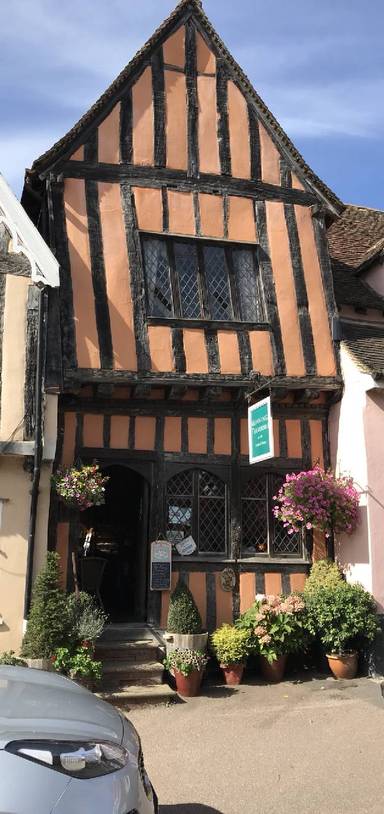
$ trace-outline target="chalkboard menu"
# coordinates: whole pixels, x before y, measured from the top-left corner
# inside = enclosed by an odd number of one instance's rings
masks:
[[[165,591],[170,590],[171,584],[172,556],[172,547],[170,543],[163,541],[154,541],[151,545],[151,564],[150,587],[151,591]]]

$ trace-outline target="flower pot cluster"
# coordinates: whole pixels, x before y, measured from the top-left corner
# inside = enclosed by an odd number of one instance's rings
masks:
[[[314,564],[302,594],[272,595],[260,598],[232,624],[224,624],[210,636],[210,647],[222,670],[225,682],[229,687],[241,683],[249,655],[257,656],[262,678],[270,684],[283,680],[288,658],[291,654],[304,654],[316,641],[326,652],[330,669],[335,678],[354,678],[358,668],[358,653],[373,641],[380,629],[377,620],[374,598],[360,586],[347,583],[336,564],[329,561],[321,561]],[[177,690],[183,697],[198,695],[208,658],[199,638],[202,634],[200,617],[192,596],[184,584],[180,582],[171,598],[168,627],[173,640],[168,650],[165,666],[175,678]]]
[[[108,618],[95,602],[94,598],[85,592],[79,592],[68,595],[61,588],[59,558],[56,553],[48,552],[46,563],[36,580],[34,588],[30,613],[21,651],[22,657],[30,667],[55,670],[74,679],[88,688],[92,689],[101,677],[101,662],[94,660],[95,642],[102,633]],[[14,654],[3,654],[9,657],[8,663],[16,663]]]

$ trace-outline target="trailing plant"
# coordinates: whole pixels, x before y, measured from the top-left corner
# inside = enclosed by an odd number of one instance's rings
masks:
[[[167,629],[170,633],[183,634],[200,634],[202,631],[202,622],[200,614],[193,597],[189,589],[184,582],[179,581],[175,589],[171,595],[167,623]]]
[[[196,671],[201,671],[206,665],[208,661],[207,657],[203,652],[187,649],[175,649],[166,658],[163,663],[165,667],[168,671],[174,670],[182,673],[182,675],[187,676]]]
[[[340,583],[344,581],[342,572],[336,562],[329,560],[320,560],[314,563],[311,568],[310,573],[305,583],[304,590],[304,597],[306,598],[324,588],[337,588]]]
[[[71,633],[71,638],[74,644],[85,640],[95,642],[101,635],[108,620],[108,616],[104,612],[97,604],[94,598],[89,594],[85,592],[71,593],[67,599],[67,604]]]
[[[224,624],[214,632],[211,637],[212,646],[219,663],[224,666],[228,666],[234,664],[245,664],[250,648],[249,634],[247,630],[228,624]]]
[[[260,601],[256,601],[250,609],[240,616],[236,623],[236,627],[248,631],[250,647],[252,651],[265,657],[271,663],[282,655],[298,652],[306,648],[308,636],[305,621],[305,605],[301,597],[291,593],[288,597],[270,595]]]
[[[331,471],[324,471],[319,465],[310,470],[287,475],[285,482],[274,499],[278,505],[274,507],[275,517],[282,521],[289,534],[299,532],[301,528],[318,529],[324,532],[327,537],[334,533],[346,532],[350,535],[357,526],[359,514],[359,494],[353,485],[353,479],[347,476],[338,477]]]
[[[77,677],[88,678],[96,681],[101,679],[102,671],[102,662],[93,659],[94,652],[92,644],[86,641],[74,649],[66,647],[62,647],[58,649],[52,659],[53,666],[55,670],[68,676],[73,679]]]
[[[319,638],[328,653],[333,654],[341,654],[352,650],[361,649],[365,643],[373,641],[380,629],[377,619],[375,599],[359,584],[352,585],[341,580],[338,584],[332,587],[325,587],[315,592],[306,594],[307,617],[306,622],[309,633]]]
[[[26,661],[16,656],[15,651],[11,650],[9,651],[4,651],[0,656],[0,665],[19,666],[27,667]]]
[[[68,612],[66,595],[59,585],[61,576],[59,554],[48,551],[45,565],[37,577],[33,591],[31,607],[26,631],[22,645],[21,653],[23,657],[35,659],[50,658],[57,648],[65,644],[70,636],[70,622]]]
[[[83,511],[93,506],[99,506],[105,504],[105,486],[110,477],[103,475],[97,463],[78,467],[63,468],[58,470],[52,477],[52,482],[59,497],[66,505],[77,509]]]

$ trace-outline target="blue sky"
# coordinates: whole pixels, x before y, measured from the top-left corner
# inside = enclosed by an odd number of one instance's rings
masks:
[[[205,11],[237,60],[312,168],[345,201],[384,209],[384,51],[383,47],[384,5],[383,0],[284,0],[204,0]],[[104,90],[173,7],[175,0],[75,0],[12,0],[2,18],[0,32],[0,108],[2,112],[0,135],[0,168],[16,192],[21,192],[24,168],[62,136]]]

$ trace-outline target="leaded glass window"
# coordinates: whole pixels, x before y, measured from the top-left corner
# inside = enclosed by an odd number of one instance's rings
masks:
[[[148,312],[148,316],[164,319],[172,317],[187,320],[199,319],[221,321],[235,320],[254,323],[265,321],[259,282],[259,272],[255,247],[240,246],[236,244],[178,238],[167,236],[152,237],[143,234],[142,241]]]
[[[190,470],[176,474],[167,483],[167,539],[173,543],[178,543],[190,535],[194,538],[198,554],[219,555],[225,554],[227,549],[227,489],[225,484],[216,476],[203,470]]]
[[[303,558],[304,537],[302,532],[290,535],[282,523],[274,517],[273,511],[274,503],[273,498],[286,478],[282,475],[267,473],[258,473],[247,477],[243,480],[241,494],[242,532],[242,557],[253,557],[261,555],[279,558]]]

